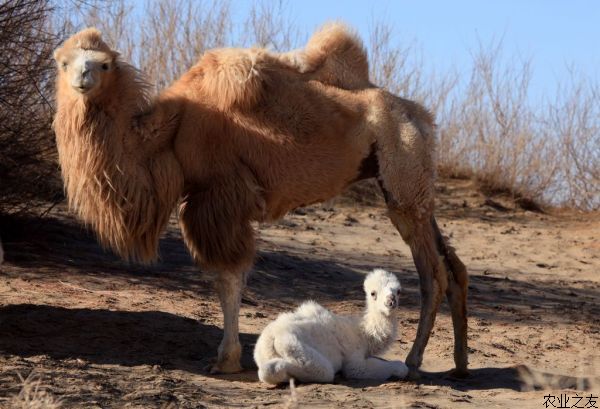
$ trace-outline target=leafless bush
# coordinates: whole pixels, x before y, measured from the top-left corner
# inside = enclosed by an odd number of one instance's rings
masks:
[[[474,52],[471,76],[462,80],[454,69],[443,74],[429,69],[415,42],[396,41],[393,26],[380,22],[373,22],[367,42],[373,82],[399,95],[421,102],[436,114],[439,131],[439,166],[442,174],[477,178],[488,191],[499,191],[511,194],[518,200],[528,200],[595,210],[600,206],[600,86],[584,80],[573,70],[572,77],[561,85],[554,99],[534,101],[530,94],[531,65],[529,60],[505,55],[501,41],[480,47]],[[97,26],[123,56],[144,72],[159,92],[193,65],[206,49],[223,46],[261,46],[282,52],[301,45],[310,33],[301,33],[289,14],[286,1],[255,1],[246,16],[237,15],[229,0],[173,1],[146,0],[136,6],[125,0],[72,0],[53,14],[54,27],[66,27],[69,34],[85,26]],[[50,130],[51,112],[50,106],[52,61],[50,55],[55,42],[45,28],[51,0],[8,1],[0,7],[0,48],[5,62],[0,62],[0,187],[0,202],[5,209],[16,209],[36,198],[47,198],[58,191],[52,134]],[[362,196],[373,194],[372,186],[365,186],[352,194]],[[12,12],[20,7],[23,13]]]
[[[34,202],[52,200],[61,193],[55,158],[54,138],[51,129],[52,114],[51,97],[52,64],[51,57],[56,41],[55,36],[47,31],[48,18],[52,10],[50,2],[46,0],[16,0],[0,3],[0,97],[0,213],[12,213],[30,209]]]
[[[262,47],[282,52],[288,51],[293,48],[297,47],[301,36],[299,31],[293,23],[291,17],[286,14],[286,10],[287,4],[282,0],[272,1],[265,0],[253,3],[249,13],[243,24],[245,28],[242,33],[240,40],[240,44],[247,46],[255,46]]]
[[[592,83],[578,76],[571,69],[571,76],[568,83],[561,84],[557,91],[555,99],[546,106],[542,117],[544,129],[551,130],[554,142],[558,148],[556,171],[556,182],[551,190],[547,192],[549,198],[558,197],[560,203],[572,207],[587,209],[600,209],[600,86],[596,83]]]
[[[230,34],[232,30],[232,19],[229,0],[196,1],[177,0],[169,1],[156,1],[146,0],[138,9],[134,10],[132,3],[124,0],[92,0],[80,4],[67,15],[68,25],[75,31],[87,26],[93,26],[101,30],[108,42],[119,50],[123,58],[142,70],[158,91],[166,87],[196,62],[206,49],[223,46],[230,42]]]
[[[487,191],[498,191],[512,194],[518,201],[535,202],[543,204],[564,205],[591,210],[600,207],[599,168],[600,107],[597,97],[598,88],[573,74],[570,85],[559,87],[555,99],[535,102],[530,95],[531,66],[529,59],[507,58],[503,55],[502,43],[498,42],[487,47],[481,46],[473,55],[472,75],[464,88],[454,92],[451,100],[441,109],[439,163],[443,173],[469,175],[479,180]]]

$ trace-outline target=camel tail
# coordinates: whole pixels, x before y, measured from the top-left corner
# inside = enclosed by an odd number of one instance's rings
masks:
[[[449,275],[449,278],[463,288],[466,288],[468,284],[468,278],[467,271],[465,266],[456,254],[454,248],[448,244],[446,239],[444,238],[434,217],[432,217],[431,222],[435,237],[436,245],[439,254],[443,257],[445,265]]]

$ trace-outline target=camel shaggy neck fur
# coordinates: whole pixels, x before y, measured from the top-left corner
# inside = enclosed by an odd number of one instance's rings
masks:
[[[410,247],[421,279],[423,301],[417,337],[407,361],[412,368],[418,368],[443,294],[448,293],[455,330],[455,358],[458,372],[466,372],[466,269],[438,231],[434,216],[434,127],[431,115],[422,107],[369,84],[367,59],[359,39],[339,24],[331,26],[314,35],[306,49],[281,55],[258,49],[221,49],[208,51],[187,73],[157,96],[151,96],[142,74],[126,63],[102,39],[97,29],[86,29],[70,38],[54,53],[57,64],[57,112],[54,124],[63,179],[71,208],[96,231],[101,243],[126,258],[147,262],[156,260],[159,236],[174,208],[179,204],[179,220],[186,245],[201,270],[217,274],[216,285],[224,315],[224,334],[214,371],[229,372],[240,370],[239,359],[238,319],[242,288],[255,257],[255,233],[251,222],[278,219],[292,209],[331,198],[358,179],[376,177],[386,198],[391,220]]]
[[[293,312],[282,314],[264,329],[257,341],[253,357],[258,367],[259,380],[273,384],[288,382],[291,377],[304,382],[332,382],[336,373],[341,370],[346,378],[385,380],[392,376],[403,378],[407,375],[408,369],[404,363],[397,361],[386,361],[374,356],[384,353],[396,337],[397,328],[396,309],[400,292],[400,284],[394,275],[378,268],[368,275],[364,283],[367,305],[363,317],[349,317],[336,315],[314,302],[306,302]]]

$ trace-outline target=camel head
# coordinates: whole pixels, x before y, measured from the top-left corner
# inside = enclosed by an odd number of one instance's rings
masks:
[[[98,95],[107,87],[118,68],[117,63],[118,52],[114,51],[102,40],[100,32],[94,28],[87,28],[70,37],[63,45],[54,52],[54,56],[58,69],[57,86],[64,90],[68,90],[84,98],[92,98]]]
[[[367,304],[368,311],[375,311],[388,316],[398,307],[401,288],[400,284],[396,276],[382,269],[375,269],[366,277],[364,284],[364,289],[366,294]]]

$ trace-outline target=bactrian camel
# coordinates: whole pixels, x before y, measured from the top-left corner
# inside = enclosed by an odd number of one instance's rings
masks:
[[[381,269],[376,269],[365,278],[364,287],[367,306],[362,316],[344,316],[335,314],[313,301],[306,301],[294,311],[281,314],[263,330],[257,341],[254,352],[254,359],[258,367],[258,376],[261,381],[272,384],[284,383],[294,378],[303,382],[332,382],[336,373],[340,370],[347,379],[364,379],[385,380],[393,376],[403,379],[408,373],[408,367],[401,361],[388,361],[375,356],[386,351],[395,339],[397,330],[397,320],[396,315],[401,288],[399,281],[393,274]]]
[[[217,49],[206,52],[195,66],[157,96],[151,96],[150,86],[141,73],[120,59],[95,29],[86,29],[69,38],[54,54],[58,66],[55,127],[60,163],[69,204],[85,223],[93,227],[101,243],[125,258],[149,263],[157,258],[158,239],[176,205],[185,244],[202,271],[215,274],[215,283],[224,315],[224,333],[212,371],[229,373],[241,370],[238,319],[242,289],[255,257],[255,232],[251,223],[278,219],[293,209],[332,198],[358,179],[376,178],[383,192],[391,220],[409,246],[420,278],[421,310],[416,339],[405,362],[416,375],[444,292],[448,297],[454,326],[456,375],[467,374],[466,269],[439,232],[434,216],[434,124],[431,116],[423,107],[369,84],[366,54],[359,39],[342,26],[332,25],[314,35],[305,49],[281,55],[261,49]]]

